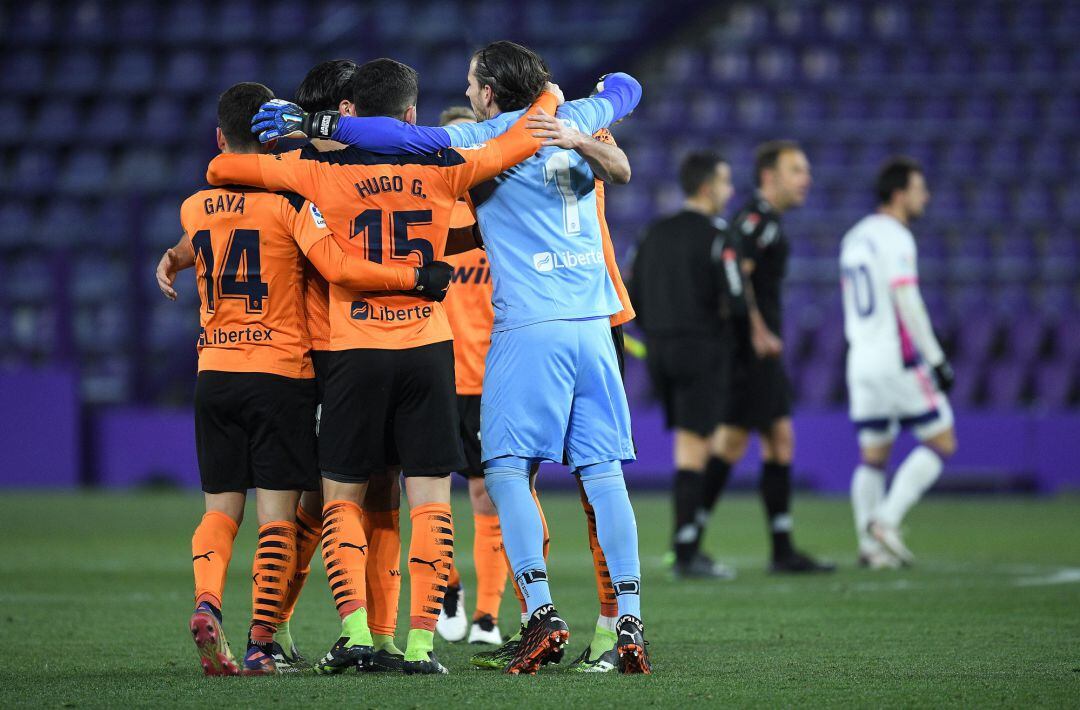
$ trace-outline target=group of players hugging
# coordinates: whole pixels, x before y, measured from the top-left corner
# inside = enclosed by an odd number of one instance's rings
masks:
[[[469,108],[444,111],[444,127],[416,126],[418,76],[414,69],[391,59],[322,62],[309,72],[290,103],[259,83],[240,83],[220,95],[216,156],[207,169],[207,183],[181,206],[182,237],[157,266],[158,287],[173,300],[176,272],[194,267],[200,299],[199,370],[195,393],[196,444],[206,510],[191,539],[196,601],[189,627],[207,675],[261,675],[294,671],[448,673],[432,651],[435,628],[454,641],[464,637],[462,586],[455,568],[450,474],[466,475],[476,523],[477,605],[469,640],[497,645],[472,659],[475,665],[526,675],[562,658],[570,633],[553,604],[546,567],[548,531],[534,488],[541,461],[566,463],[577,481],[588,525],[602,611],[592,641],[573,667],[584,672],[651,673],[641,616],[637,529],[621,466],[635,457],[622,375],[622,323],[633,317],[603,216],[603,181],[626,182],[630,165],[605,128],[631,113],[641,98],[641,85],[627,74],[606,74],[591,97],[566,102],[542,59],[526,47],[501,40],[474,53],[467,66]],[[252,572],[252,612],[246,651],[240,661],[233,657],[221,626],[223,589],[248,489],[255,488],[259,531]],[[320,543],[331,594],[341,619],[340,639],[314,664],[303,660],[291,636],[290,618]],[[401,579],[398,511],[402,479],[409,506],[410,629],[404,652],[394,643]],[[521,629],[504,643],[495,624],[508,569],[521,602]],[[303,149],[272,153],[280,138],[309,138]]]

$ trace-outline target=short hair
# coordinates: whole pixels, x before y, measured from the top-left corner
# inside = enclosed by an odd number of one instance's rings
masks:
[[[352,80],[358,69],[356,62],[348,59],[338,59],[321,62],[310,70],[296,90],[294,100],[306,112],[328,111],[336,111],[343,100],[353,101]]]
[[[895,192],[904,190],[909,186],[912,173],[923,173],[922,167],[919,162],[912,158],[904,156],[894,156],[886,161],[879,170],[875,183],[875,189],[879,206],[890,202]]]
[[[456,120],[467,119],[471,121],[475,121],[475,115],[473,111],[470,107],[462,106],[450,106],[440,113],[439,120],[439,125],[444,126]]]
[[[762,174],[765,170],[776,169],[781,154],[791,151],[801,151],[802,149],[799,143],[793,140],[778,139],[766,142],[758,146],[755,150],[755,160],[754,165],[756,186],[761,187]]]
[[[379,58],[360,65],[353,76],[351,96],[358,116],[366,117],[377,116],[399,117],[409,106],[415,105],[418,95],[418,72],[410,66],[389,58]]]
[[[242,82],[232,86],[220,96],[218,104],[218,124],[231,150],[258,148],[260,144],[258,139],[251,129],[251,119],[259,110],[262,104],[274,98],[273,92],[265,85],[253,82]]]
[[[697,151],[689,154],[683,159],[679,169],[679,183],[685,195],[692,196],[714,175],[717,165],[726,161],[722,155],[714,151]]]
[[[487,85],[492,88],[495,102],[502,111],[516,111],[527,107],[537,100],[552,75],[543,59],[536,52],[513,42],[504,40],[494,42],[474,53],[475,66],[474,73],[481,86]]]

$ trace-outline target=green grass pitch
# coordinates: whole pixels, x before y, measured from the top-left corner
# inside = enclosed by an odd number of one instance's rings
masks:
[[[932,498],[910,515],[908,539],[920,562],[910,571],[872,573],[855,569],[847,501],[800,496],[796,501],[797,543],[843,564],[838,574],[811,578],[776,578],[763,573],[766,542],[758,500],[739,496],[721,502],[706,547],[739,568],[739,579],[725,583],[674,583],[660,564],[671,521],[666,497],[635,495],[643,561],[643,603],[655,674],[651,677],[581,676],[550,667],[534,678],[514,678],[472,669],[466,662],[473,648],[437,642],[436,651],[452,673],[447,677],[361,676],[204,679],[185,625],[191,606],[190,534],[202,510],[199,495],[175,493],[51,495],[5,492],[0,501],[4,545],[0,549],[0,628],[4,651],[0,706],[87,707],[91,706],[316,707],[459,707],[834,706],[1080,706],[1080,508],[1078,499]],[[551,579],[557,604],[573,631],[568,656],[576,655],[589,639],[597,609],[583,516],[576,497],[551,493],[543,497],[552,532]],[[320,565],[315,568],[292,623],[301,648],[310,658],[323,654],[335,638],[338,624]],[[225,600],[226,628],[239,654],[250,608],[249,569],[255,531],[250,523],[241,529]],[[455,499],[459,557],[466,583],[471,584],[472,523],[466,499]],[[515,622],[516,602],[508,591],[502,607],[504,632]]]

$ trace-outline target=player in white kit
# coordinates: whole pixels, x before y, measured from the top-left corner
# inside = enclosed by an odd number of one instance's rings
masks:
[[[882,169],[875,184],[879,203],[877,212],[860,220],[843,238],[840,257],[846,338],[848,342],[847,373],[851,418],[857,429],[862,461],[853,474],[851,493],[861,564],[873,568],[888,568],[913,562],[913,555],[904,543],[898,527],[908,511],[939,477],[944,461],[956,451],[952,411],[946,393],[953,385],[954,374],[935,335],[918,287],[916,246],[908,225],[922,215],[930,196],[919,164],[907,158],[893,158]],[[902,426],[911,427],[920,444],[902,461],[886,494],[885,471],[893,442]]]

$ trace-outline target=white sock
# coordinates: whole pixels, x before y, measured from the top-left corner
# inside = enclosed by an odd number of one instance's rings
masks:
[[[528,624],[530,616],[527,612],[522,612],[521,615],[521,625],[524,626]]]
[[[613,633],[616,631],[617,617],[608,617],[600,615],[597,621],[597,628],[609,631]]]
[[[885,497],[885,475],[882,470],[865,464],[861,464],[855,469],[851,483],[851,497],[855,526],[860,550],[871,550],[877,547],[876,540],[867,532],[867,527],[873,514]]]
[[[909,510],[935,482],[942,471],[943,463],[937,453],[925,446],[917,446],[904,460],[898,469],[887,496],[875,514],[876,518],[889,525],[899,526]]]

